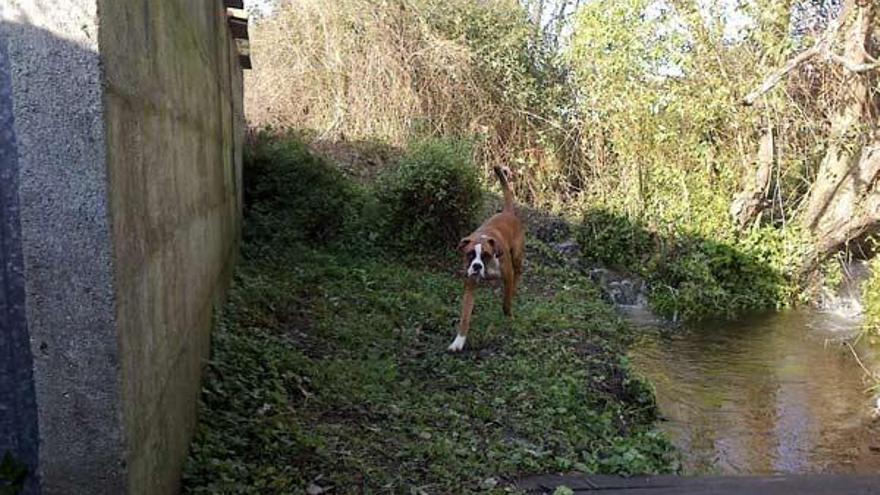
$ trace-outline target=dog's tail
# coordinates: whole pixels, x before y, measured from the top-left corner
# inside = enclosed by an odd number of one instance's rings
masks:
[[[506,167],[497,166],[494,166],[494,171],[502,186],[504,201],[504,211],[514,212],[514,198],[512,190],[509,183],[509,177],[513,173]]]

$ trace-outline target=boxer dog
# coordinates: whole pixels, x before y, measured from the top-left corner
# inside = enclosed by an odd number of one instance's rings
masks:
[[[474,232],[460,241],[458,248],[464,257],[466,275],[460,323],[457,335],[447,350],[454,352],[461,351],[465,344],[470,325],[470,320],[474,305],[474,292],[479,282],[501,279],[503,284],[503,312],[506,317],[512,316],[512,302],[523,267],[525,240],[524,229],[514,210],[514,200],[508,177],[511,173],[509,169],[496,166],[494,170],[502,186],[504,198],[504,206],[502,211],[488,219]]]

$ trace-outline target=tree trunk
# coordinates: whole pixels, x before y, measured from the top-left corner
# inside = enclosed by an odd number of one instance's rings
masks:
[[[863,240],[868,236],[880,232],[880,135],[875,131],[873,137],[861,150],[859,157],[854,161],[855,165],[849,170],[837,191],[832,195],[824,212],[819,218],[813,230],[817,238],[816,254],[818,262],[851,243]]]
[[[880,140],[871,92],[872,72],[856,73],[847,72],[848,77],[840,110],[832,119],[829,144],[811,191],[806,210],[802,218],[804,225],[816,236],[817,244],[813,259],[808,265],[816,265],[829,255],[851,242],[877,230],[880,213],[878,209],[878,174],[880,170]],[[872,60],[869,54],[875,10],[874,0],[848,0],[852,8],[843,9],[852,16],[846,22],[844,53],[841,58],[854,66],[864,65]]]
[[[769,203],[766,198],[772,176],[771,172],[775,161],[775,150],[772,122],[767,127],[762,134],[759,143],[759,148],[756,159],[756,169],[754,173],[749,175],[742,191],[735,195],[730,207],[730,212],[737,224],[738,228],[743,229],[760,219],[761,214]]]
[[[746,179],[742,190],[734,196],[729,211],[740,230],[759,222],[763,211],[772,203],[766,199],[770,186],[773,167],[776,161],[776,154],[773,122],[768,116],[771,112],[765,110],[765,127],[760,136],[754,168],[747,172]],[[770,63],[775,66],[781,63],[780,58],[789,38],[789,27],[791,22],[792,0],[767,0],[759,5],[762,13],[761,27],[770,49],[771,58]],[[795,66],[799,65],[798,57],[788,64]],[[787,73],[784,68],[778,75],[780,80]],[[777,84],[771,80],[768,84]]]
[[[534,34],[533,35],[536,43],[541,38],[543,31],[543,21],[545,0],[531,0],[532,4],[531,5],[532,8],[531,15],[533,23]]]
[[[559,50],[562,33],[567,21],[567,11],[570,1],[571,0],[560,0],[553,22],[555,23],[554,30],[553,46],[555,50]]]

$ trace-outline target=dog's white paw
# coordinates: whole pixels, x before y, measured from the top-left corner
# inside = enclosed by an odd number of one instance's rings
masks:
[[[455,352],[461,351],[464,346],[467,338],[461,335],[457,335],[453,342],[452,342],[448,348],[448,351]]]

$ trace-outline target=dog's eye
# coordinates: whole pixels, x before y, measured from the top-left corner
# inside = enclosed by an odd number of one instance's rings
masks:
[[[469,251],[467,254],[468,259],[473,259],[475,256],[475,251]]]
[[[487,260],[489,258],[489,254],[488,252],[484,252],[481,254],[481,258],[484,260]]]

